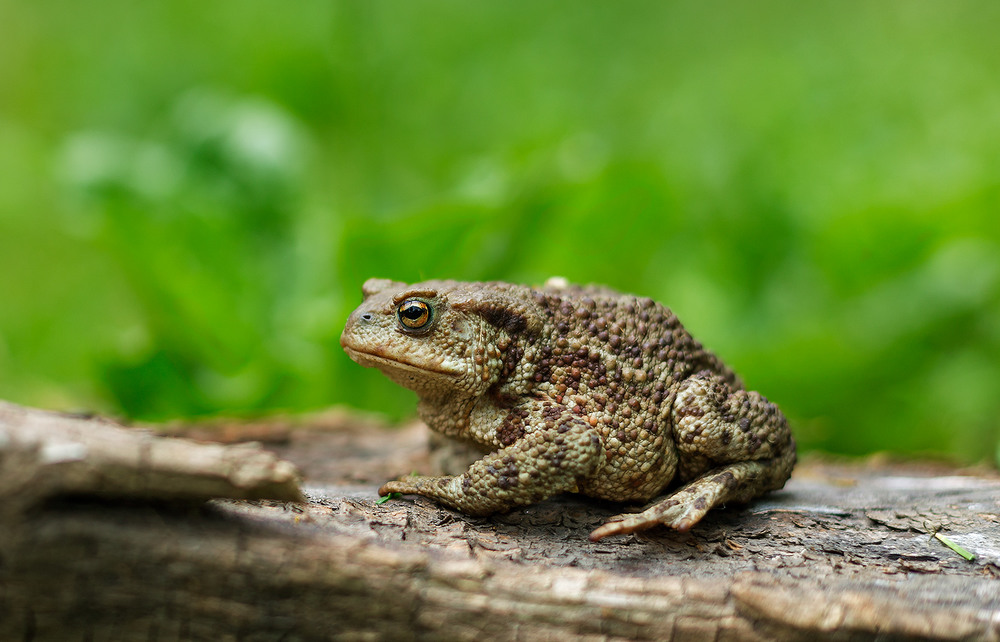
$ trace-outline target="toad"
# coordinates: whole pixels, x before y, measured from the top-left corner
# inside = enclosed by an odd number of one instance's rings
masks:
[[[672,311],[650,299],[626,295],[598,286],[581,287],[553,278],[540,289],[499,282],[428,281],[411,285],[374,278],[363,284],[363,303],[349,316],[340,344],[356,363],[377,368],[398,384],[417,392],[419,416],[432,430],[476,444],[485,454],[463,474],[454,476],[407,476],[384,484],[378,492],[423,495],[469,515],[487,515],[538,502],[566,491],[617,502],[652,503],[642,511],[615,516],[591,533],[590,540],[664,525],[684,532],[712,509],[730,502],[742,503],[785,484],[795,462],[795,444],[780,408],[755,391],[746,390],[735,373],[687,332]]]

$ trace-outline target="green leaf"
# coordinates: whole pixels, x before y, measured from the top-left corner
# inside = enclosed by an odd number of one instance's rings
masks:
[[[963,548],[939,532],[934,534],[934,538],[937,539],[968,561],[973,561],[976,556]]]
[[[376,505],[380,505],[392,499],[398,499],[402,497],[401,493],[393,492],[381,497],[376,501]]]

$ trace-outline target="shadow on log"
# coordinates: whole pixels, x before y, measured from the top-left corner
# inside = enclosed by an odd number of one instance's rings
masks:
[[[385,479],[413,470],[427,473],[456,465],[429,450],[426,430],[416,423],[394,431],[362,417],[340,413],[286,421],[168,427],[172,434],[237,441],[248,435],[272,444],[223,446],[155,435],[97,419],[75,418],[0,403],[0,640],[67,640],[558,639],[658,639],[835,640],[882,639],[1000,640],[1000,479],[988,471],[969,472],[918,464],[805,462],[785,489],[745,507],[715,511],[688,534],[659,530],[589,544],[586,534],[618,509],[569,495],[493,518],[469,518],[417,497],[376,504],[375,488]],[[301,493],[294,465],[305,478]],[[931,536],[938,531],[956,548]]]

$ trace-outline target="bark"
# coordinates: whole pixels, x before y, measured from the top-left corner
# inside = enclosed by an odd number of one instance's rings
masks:
[[[335,413],[301,419],[168,427],[170,434],[239,441],[245,434],[268,441],[267,447],[200,443],[113,425],[105,420],[69,417],[0,403],[0,640],[545,639],[895,639],[1000,640],[1000,480],[993,472],[872,460],[860,463],[805,462],[785,489],[752,504],[715,512],[688,534],[659,530],[589,544],[587,533],[621,507],[567,495],[505,515],[472,519],[416,497],[375,504],[377,484],[401,473],[461,465],[428,450],[426,429],[414,423],[396,431],[355,415]],[[977,556],[970,562],[931,535],[938,531]],[[306,480],[300,502],[295,468],[279,456],[297,463]]]

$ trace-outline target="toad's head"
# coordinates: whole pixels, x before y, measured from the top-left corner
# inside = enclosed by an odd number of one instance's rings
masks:
[[[508,350],[522,336],[537,333],[542,321],[527,288],[505,284],[444,281],[428,281],[411,285],[384,279],[369,279],[363,286],[364,301],[349,317],[340,340],[341,346],[354,361],[366,367],[376,367],[397,383],[413,390],[422,398],[431,399],[457,395],[476,396],[511,374],[516,366]]]

